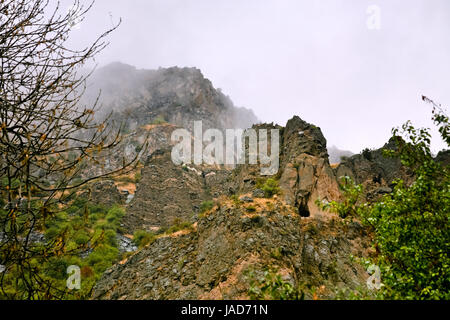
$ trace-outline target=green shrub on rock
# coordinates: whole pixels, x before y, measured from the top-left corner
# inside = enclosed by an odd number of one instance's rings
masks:
[[[211,200],[207,201],[203,201],[200,205],[200,207],[199,209],[200,213],[204,213],[210,210],[214,207],[214,202]]]
[[[248,291],[251,300],[304,300],[304,293],[289,282],[284,280],[281,275],[277,273],[276,269],[269,268],[264,271],[262,275],[257,276],[254,271],[250,271],[246,274],[250,281],[250,287]]]
[[[401,180],[395,181],[393,191],[375,202],[359,203],[348,198],[341,203],[333,202],[328,204],[329,208],[339,213],[340,217],[345,217],[350,213],[361,218],[363,222],[374,234],[377,253],[372,262],[380,268],[382,286],[378,293],[378,298],[389,299],[450,299],[450,168],[434,160],[430,148],[431,136],[427,129],[416,129],[408,122],[399,129],[393,129],[393,137],[397,143],[397,150],[385,150],[385,155],[399,158],[403,164],[414,173],[415,179],[411,185],[407,185]],[[450,147],[450,128],[448,116],[428,98],[423,99],[433,103],[433,121],[437,125],[443,141]],[[359,186],[347,186],[351,196],[356,199],[361,190]]]
[[[156,237],[153,233],[143,230],[137,230],[134,234],[133,238],[133,242],[137,247],[141,248],[147,245],[152,243],[156,238]]]
[[[279,186],[278,181],[272,178],[268,178],[270,179],[267,179],[263,186],[261,188],[264,192],[266,197],[270,199],[273,195],[278,194],[279,190],[280,190]]]

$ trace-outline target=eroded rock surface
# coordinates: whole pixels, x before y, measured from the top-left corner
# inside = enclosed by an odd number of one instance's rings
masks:
[[[219,196],[223,193],[227,193],[227,183],[230,172],[224,168],[199,166],[188,164],[183,166],[174,164],[171,159],[171,149],[156,150],[147,160],[141,171],[142,178],[138,184],[135,195],[128,206],[127,215],[124,221],[126,230],[131,233],[135,230],[140,229],[149,230],[154,227],[168,227],[176,221],[187,221],[193,222],[198,212],[199,207],[202,202]]]
[[[149,246],[108,270],[96,286],[93,297],[99,299],[247,299],[251,274],[261,275],[269,265],[278,271],[286,281],[303,288],[306,298],[312,298],[314,288],[320,288],[320,298],[329,298],[334,297],[338,289],[354,289],[365,284],[368,276],[363,267],[352,260],[351,256],[367,256],[370,252],[367,234],[359,225],[351,225],[343,226],[337,219],[301,218],[293,207],[287,206],[280,200],[267,200],[237,206],[230,201],[222,202],[220,206],[214,208],[198,221],[193,230],[181,231],[170,236],[161,237]],[[246,208],[251,205],[258,209],[250,214]]]
[[[287,204],[296,207],[299,214],[304,217],[321,213],[316,204],[316,199],[339,200],[340,193],[335,173],[329,164],[325,138],[319,128],[295,116],[288,121],[285,128],[271,124],[255,125],[255,129],[280,129],[280,167],[275,179],[279,179],[279,185],[281,189],[281,197]],[[233,174],[239,192],[250,192],[254,190],[257,180],[261,178],[259,165],[244,165],[238,167]]]

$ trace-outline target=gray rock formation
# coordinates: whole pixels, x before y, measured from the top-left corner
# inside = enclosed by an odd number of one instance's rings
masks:
[[[396,143],[392,137],[382,148],[372,150],[366,149],[359,154],[354,155],[344,160],[336,167],[335,172],[338,180],[343,176],[349,176],[355,182],[364,186],[366,196],[368,200],[373,200],[386,193],[392,188],[392,182],[396,179],[402,179],[406,184],[410,184],[414,181],[414,177],[408,168],[404,167],[398,158],[392,158],[384,156],[383,149],[396,150]]]
[[[390,139],[382,148],[374,150],[365,149],[362,153],[348,158],[344,161],[341,162],[336,171],[338,177],[345,175],[349,176],[357,183],[364,183],[368,181],[383,183],[383,182],[389,184],[396,178],[398,178],[403,169],[399,159],[386,157],[383,154],[383,149],[395,150],[396,146],[394,139]]]
[[[138,247],[134,245],[132,240],[122,235],[118,234],[117,237],[118,246],[119,252],[124,253],[129,252],[133,252],[137,250],[138,248]]]

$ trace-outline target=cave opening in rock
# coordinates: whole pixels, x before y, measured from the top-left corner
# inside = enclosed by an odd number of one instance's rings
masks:
[[[309,209],[308,206],[302,203],[298,206],[298,212],[301,217],[309,217],[310,215]]]

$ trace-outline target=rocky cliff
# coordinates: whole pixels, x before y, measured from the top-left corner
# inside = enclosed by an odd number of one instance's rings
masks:
[[[141,171],[142,178],[138,184],[135,196],[129,205],[124,222],[127,233],[139,229],[153,230],[169,226],[176,220],[190,221],[191,225],[178,232],[160,234],[154,242],[107,271],[96,287],[93,298],[106,299],[225,299],[248,298],[254,278],[264,274],[268,267],[280,274],[286,282],[301,288],[306,298],[334,298],[340,289],[353,289],[363,286],[369,274],[351,257],[365,257],[371,253],[369,235],[356,221],[345,225],[333,214],[321,212],[315,203],[315,199],[337,200],[340,195],[335,173],[329,164],[325,138],[318,127],[294,117],[283,127],[267,124],[257,125],[253,128],[278,128],[280,132],[280,171],[272,178],[278,181],[280,189],[279,194],[267,199],[258,187],[261,177],[258,165],[240,165],[235,168],[187,165],[175,166],[170,159],[170,149],[163,148],[150,155]],[[199,211],[199,205],[206,200],[213,200],[214,206],[206,212]]]
[[[236,169],[231,169],[224,166],[188,165],[181,166],[173,164],[169,148],[162,147],[148,157],[144,166],[141,170],[141,179],[137,187],[135,196],[129,206],[129,214],[125,219],[125,224],[130,232],[135,228],[146,229],[168,225],[177,218],[188,221],[198,212],[200,203],[223,195],[228,196],[254,191],[258,182],[261,178],[259,165],[239,165]],[[277,174],[282,192],[283,202],[296,208],[299,215],[305,217],[321,212],[314,202],[319,198],[329,200],[336,200],[340,196],[336,176],[328,161],[326,141],[320,129],[302,120],[297,116],[287,122],[286,128],[270,124],[254,125],[253,129],[271,129],[276,128],[280,130],[280,167]]]
[[[229,185],[230,171],[224,168],[192,165],[186,165],[182,166],[173,164],[171,157],[171,151],[168,147],[155,151],[150,155],[141,171],[142,178],[138,184],[135,196],[128,207],[128,214],[124,220],[124,224],[130,233],[137,229],[150,230],[156,228],[169,226],[177,220],[193,222],[202,202],[228,193],[227,185]]]
[[[115,117],[126,117],[129,130],[123,145],[125,153],[135,154],[144,136],[148,139],[149,147],[135,173],[140,178],[134,180],[126,206],[126,215],[123,220],[122,232],[132,235],[137,229],[155,233],[156,240],[106,271],[95,287],[93,298],[102,299],[247,299],[254,284],[270,270],[281,276],[282,280],[301,290],[305,298],[336,298],[342,291],[366,287],[367,272],[357,260],[374,254],[371,244],[371,235],[356,221],[344,222],[334,214],[322,212],[316,204],[317,199],[340,200],[339,176],[347,175],[365,186],[369,200],[391,190],[392,181],[399,177],[410,183],[413,178],[398,160],[384,158],[382,150],[366,150],[362,153],[345,158],[339,165],[330,165],[327,142],[320,129],[295,115],[284,127],[272,124],[254,124],[253,129],[279,129],[280,146],[279,171],[270,178],[277,186],[276,196],[267,195],[263,186],[269,179],[260,175],[260,165],[238,165],[234,167],[186,164],[177,166],[172,162],[170,134],[178,127],[192,128],[193,120],[203,120],[207,127],[228,128],[248,126],[257,120],[248,111],[236,109],[227,97],[213,88],[197,69],[174,68],[151,71],[139,71],[128,66],[114,65],[103,70],[106,78],[118,68],[125,78],[124,87],[118,86],[115,82],[104,84],[119,96],[105,102],[115,107]],[[395,148],[394,141],[389,141],[383,148]],[[439,155],[443,162],[448,158],[446,152]],[[237,113],[245,122],[235,122]],[[177,224],[173,232],[164,231]],[[127,95],[120,95],[121,90],[126,91]]]

